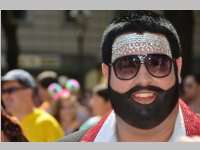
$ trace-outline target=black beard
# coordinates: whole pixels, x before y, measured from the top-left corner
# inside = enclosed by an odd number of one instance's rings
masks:
[[[143,87],[139,86],[136,86],[132,88],[128,91],[122,94],[115,91],[111,88],[110,83],[110,71],[111,69],[109,67],[109,76],[108,87],[112,106],[116,114],[123,120],[130,125],[141,129],[149,129],[153,128],[157,126],[166,119],[173,110],[177,104],[178,103],[179,93],[179,86],[177,74],[177,69],[175,64],[174,66],[175,68],[176,80],[175,84],[168,90],[164,90],[160,88],[152,86]],[[131,95],[134,91],[135,92],[140,90],[150,90],[156,92],[158,95],[154,101],[152,103],[148,104],[141,104],[137,102],[133,99],[132,100]]]

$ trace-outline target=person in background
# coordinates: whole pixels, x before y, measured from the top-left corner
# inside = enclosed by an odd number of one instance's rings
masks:
[[[65,131],[65,135],[67,135],[73,132],[77,131],[80,125],[80,123],[77,116],[78,114],[78,110],[79,104],[76,96],[70,93],[64,93],[62,94],[61,94],[59,99],[56,102],[54,106],[53,111],[52,110],[53,115],[61,125],[64,131]]]
[[[94,87],[92,96],[89,101],[89,105],[92,111],[92,113],[94,116],[90,118],[84,123],[81,126],[79,130],[82,130],[87,129],[97,124],[99,120],[103,117],[109,112],[112,110],[112,106],[110,101],[108,93],[108,89],[106,85],[105,84],[101,84]]]
[[[35,92],[36,84],[31,74],[24,70],[20,69],[15,69],[8,72],[3,76],[1,80],[2,92],[2,100],[6,110],[8,112],[17,118],[20,123],[20,125],[25,136],[27,137],[28,141],[35,142],[43,142],[54,141],[64,136],[64,133],[61,127],[54,117],[52,116],[48,113],[41,109],[35,107],[33,99],[35,98]]]
[[[92,110],[93,115],[99,116],[103,117],[104,116],[110,111],[112,110],[112,106],[110,101],[108,93],[108,89],[106,85],[102,84],[101,85],[97,85],[93,90],[93,94],[90,100],[89,105]]]
[[[78,80],[71,78],[69,78],[66,83],[65,86],[66,89],[70,91],[71,94],[76,96],[78,100],[80,105],[78,107],[78,112],[77,116],[79,121],[80,121],[81,124],[87,120],[90,116],[90,113],[87,107],[84,105],[82,103],[83,100],[81,96],[80,89],[81,87],[79,82],[78,81]]]
[[[1,142],[28,142],[27,138],[25,137],[19,124],[8,115],[2,107],[1,109]]]
[[[58,81],[58,76],[56,72],[54,71],[46,70],[48,71],[44,71],[39,74],[38,75],[36,78],[40,100],[43,103],[40,105],[40,109],[41,108],[50,113],[51,115],[51,109],[54,101],[52,99],[48,91],[48,89],[49,85],[53,83],[57,83]]]
[[[183,83],[183,95],[184,93],[183,97],[185,98],[183,98],[193,111],[197,113],[200,117],[200,74],[198,73],[194,73],[187,75],[184,80]]]

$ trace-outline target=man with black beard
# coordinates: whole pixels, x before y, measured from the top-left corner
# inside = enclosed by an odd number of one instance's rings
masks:
[[[101,45],[103,63],[102,64],[102,69],[103,73],[108,79],[108,85],[111,102],[114,110],[108,114],[95,126],[84,133],[76,133],[61,140],[62,141],[100,142],[112,142],[123,141],[127,142],[136,141],[168,141],[173,142],[182,140],[181,138],[198,141],[200,134],[200,118],[197,117],[179,97],[179,87],[182,62],[180,41],[176,31],[171,23],[163,17],[151,11],[129,11],[114,18],[114,19],[104,32]]]

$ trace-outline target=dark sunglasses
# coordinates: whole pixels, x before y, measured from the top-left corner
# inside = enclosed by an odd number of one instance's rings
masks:
[[[12,88],[2,89],[2,94],[9,93],[7,94],[12,94],[18,91],[25,89],[27,87],[10,87]]]
[[[165,77],[169,75],[171,71],[173,59],[168,56],[164,54],[149,54],[145,55],[130,55],[121,57],[117,59],[112,63],[115,74],[119,80],[129,80],[135,77],[137,74],[140,68],[141,64],[144,64],[147,70],[152,76],[157,78],[161,78]]]

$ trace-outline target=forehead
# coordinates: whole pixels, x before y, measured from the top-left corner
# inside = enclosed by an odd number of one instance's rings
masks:
[[[22,85],[17,81],[6,81],[2,83],[2,87],[5,88],[14,87],[18,87]]]
[[[71,100],[63,100],[62,102],[61,100],[61,105],[64,106],[76,106],[76,102],[75,102]]]
[[[172,57],[172,56],[169,43],[167,39],[164,35],[160,34],[146,32],[141,34],[137,33],[129,33],[123,34],[117,37],[113,43],[112,48],[112,62],[116,59],[123,56],[127,55],[146,54],[159,53],[167,55],[170,57]]]

